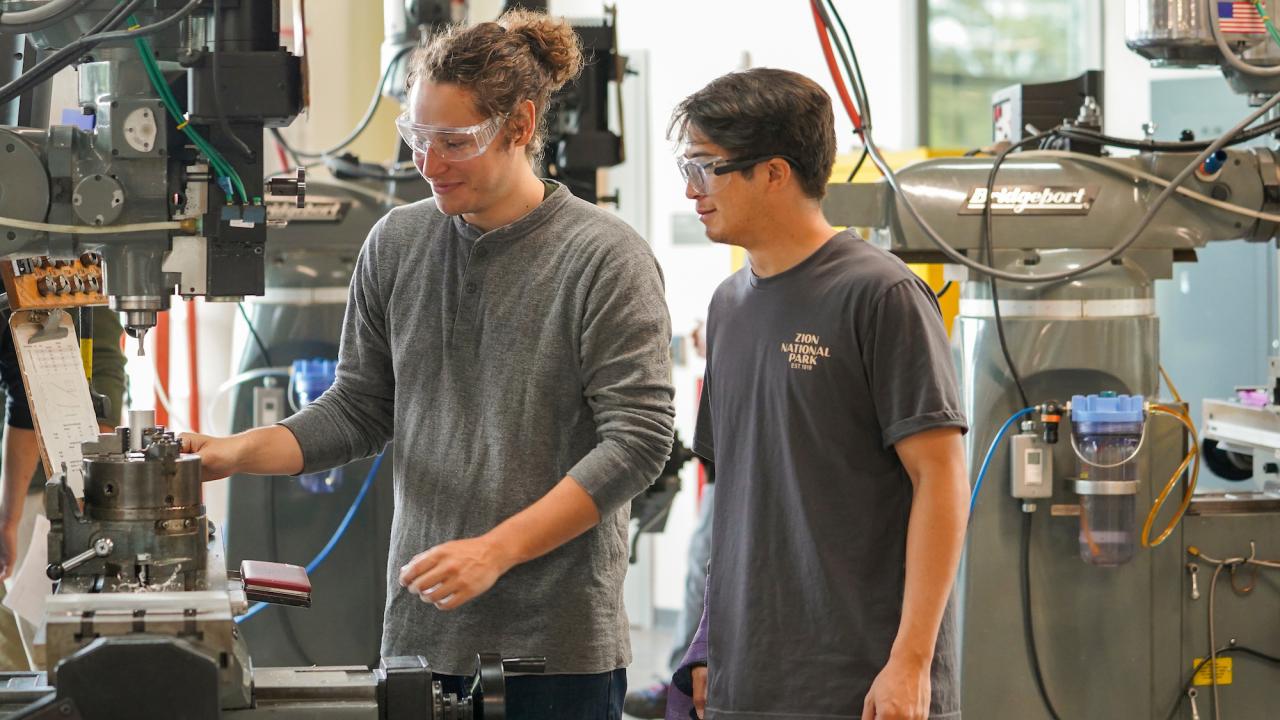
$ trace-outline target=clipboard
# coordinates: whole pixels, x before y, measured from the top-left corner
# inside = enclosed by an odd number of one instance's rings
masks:
[[[80,348],[71,316],[62,310],[23,310],[14,312],[10,318],[10,327],[35,428],[42,462],[47,477],[52,479],[57,473],[65,473],[67,482],[77,497],[83,496],[83,466],[82,443],[97,439],[98,425],[85,372]]]

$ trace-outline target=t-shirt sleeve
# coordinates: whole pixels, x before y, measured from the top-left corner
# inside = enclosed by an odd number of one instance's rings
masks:
[[[923,431],[943,427],[956,427],[967,432],[967,424],[962,409],[954,365],[937,300],[928,286],[917,278],[908,278],[885,289],[873,304],[870,316],[864,319],[865,324],[863,356],[872,390],[872,397],[882,433],[882,442],[887,449],[905,438]]]
[[[339,346],[339,353],[334,382],[321,396],[279,423],[293,433],[302,451],[304,466],[301,473],[309,473],[341,466],[355,459],[371,457],[381,452],[392,439],[394,420],[395,379],[388,329],[387,305],[390,292],[384,289],[396,266],[393,257],[383,257],[383,245],[377,241],[391,216],[384,216],[372,229],[357,259],[350,286]]]
[[[711,389],[710,355],[708,351],[707,364],[702,381],[698,404],[693,446],[694,453],[701,458],[709,463],[714,463],[714,445],[712,429],[711,401],[710,397]]]

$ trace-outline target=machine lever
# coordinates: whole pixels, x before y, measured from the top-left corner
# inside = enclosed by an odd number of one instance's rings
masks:
[[[45,571],[49,580],[58,581],[68,572],[73,570],[93,559],[108,556],[114,547],[114,542],[110,538],[100,537],[94,541],[91,547],[67,560],[61,563],[50,563]]]
[[[502,667],[504,672],[508,674],[540,674],[545,673],[546,667],[546,658],[542,656],[528,657],[502,658]]]
[[[1193,601],[1200,599],[1200,593],[1197,580],[1199,567],[1197,563],[1188,563],[1187,568],[1190,576],[1191,590],[1191,598]]]
[[[1197,690],[1193,687],[1187,690],[1187,695],[1191,710],[1192,720],[1201,720],[1201,719],[1196,702],[1196,698],[1198,694]]]

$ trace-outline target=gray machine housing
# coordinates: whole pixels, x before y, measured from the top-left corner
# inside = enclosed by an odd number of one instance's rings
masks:
[[[466,720],[504,717],[506,672],[541,672],[541,659],[504,660],[491,654],[478,657],[474,691],[462,697],[444,692],[424,658],[383,658],[370,667],[355,666],[255,669],[235,617],[245,613],[254,594],[246,579],[226,570],[220,538],[215,536],[200,503],[200,457],[181,454],[178,440],[162,428],[134,425],[85,444],[85,493],[83,510],[62,474],[46,487],[52,530],[49,541],[49,577],[57,581],[35,644],[48,673],[0,673],[0,713],[13,718],[50,716],[110,720],[169,719],[179,707],[184,718],[244,717],[365,719]]]
[[[155,313],[167,309],[175,289],[183,295],[222,298],[261,294],[266,231],[260,138],[263,128],[288,125],[302,108],[301,60],[278,47],[277,0],[224,0],[221,17],[213,17],[212,6],[200,8],[181,23],[150,38],[166,80],[183,103],[189,121],[245,180],[248,203],[225,191],[213,179],[209,163],[174,125],[156,92],[132,42],[102,43],[79,62],[79,121],[45,128],[0,127],[0,217],[69,225],[109,226],[164,221],[184,221],[184,229],[108,235],[0,228],[0,258],[43,254],[74,258],[89,250],[103,254],[105,290],[133,333],[142,333],[155,324]],[[26,50],[0,66],[0,80],[17,75],[36,54],[66,46],[115,7],[115,0],[94,0],[66,21],[29,36]],[[220,83],[217,97],[232,133],[252,140],[257,150],[247,157],[216,123],[213,76],[216,56]],[[166,17],[186,4],[175,0],[158,0],[139,9],[140,22],[147,23]]]

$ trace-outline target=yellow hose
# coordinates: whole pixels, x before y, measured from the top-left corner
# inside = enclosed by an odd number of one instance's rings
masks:
[[[22,230],[84,235],[104,235],[179,230],[195,230],[195,221],[169,221],[97,226],[57,224],[22,220],[14,218],[0,217],[0,227],[8,227]]]
[[[1180,394],[1169,375],[1162,364],[1158,366],[1160,373],[1169,389],[1178,403],[1182,403],[1183,401]]]
[[[1151,412],[1170,416],[1180,421],[1189,433],[1190,444],[1187,454],[1157,497],[1144,523],[1141,535],[1142,547],[1155,547],[1163,543],[1171,534],[1186,513],[1194,494],[1200,468],[1200,456],[1198,438],[1198,433],[1191,419],[1184,412],[1172,410],[1163,406],[1151,405]],[[1159,512],[1181,477],[1194,459],[1194,465],[1190,479],[1181,503],[1170,522],[1154,540],[1150,539],[1151,529]]]

